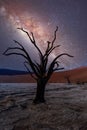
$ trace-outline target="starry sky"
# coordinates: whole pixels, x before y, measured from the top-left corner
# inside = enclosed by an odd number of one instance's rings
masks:
[[[36,39],[38,45],[43,52],[46,47],[46,41],[50,40],[50,42],[53,38],[53,33],[58,25],[59,29],[57,33],[57,38],[55,44],[60,45],[61,45],[60,48],[55,50],[50,57],[50,60],[54,58],[57,54],[61,53],[66,52],[74,56],[74,58],[69,58],[65,56],[60,59],[61,65],[62,66],[66,68],[64,69],[70,69],[77,68],[83,66],[87,66],[87,14],[87,0],[43,0],[45,1],[39,0],[0,0],[0,68],[7,68],[19,70],[25,70],[23,63],[24,59],[22,57],[18,56],[12,56],[6,57],[1,54],[9,47],[11,47],[16,46],[14,42],[13,41],[14,39],[18,41],[26,48],[30,55],[34,60],[38,60],[37,52],[30,42],[26,34],[16,28],[21,27],[22,27],[29,32],[33,32]]]

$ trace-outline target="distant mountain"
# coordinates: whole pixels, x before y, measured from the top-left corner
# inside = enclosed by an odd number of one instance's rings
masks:
[[[19,75],[28,74],[28,72],[26,71],[17,70],[5,69],[0,69],[0,75]]]

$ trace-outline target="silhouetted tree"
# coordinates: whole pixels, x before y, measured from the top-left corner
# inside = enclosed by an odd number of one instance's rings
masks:
[[[69,85],[71,83],[70,78],[70,76],[68,75],[64,77],[68,80],[67,81]]]
[[[54,36],[52,41],[47,41],[47,46],[44,52],[44,55],[36,43],[33,33],[31,31],[31,34],[30,34],[22,28],[17,28],[27,34],[28,37],[31,42],[37,50],[39,55],[40,61],[40,63],[37,62],[32,60],[32,59],[29,54],[23,46],[23,45],[18,42],[19,41],[14,40],[15,43],[19,45],[17,47],[13,47],[7,48],[7,50],[3,53],[5,56],[14,55],[19,55],[23,57],[24,57],[25,61],[24,64],[28,71],[31,75],[36,81],[37,83],[37,87],[36,94],[35,98],[33,102],[36,103],[41,103],[45,102],[44,95],[45,91],[45,87],[47,83],[54,71],[57,71],[65,68],[60,68],[58,58],[59,58],[65,55],[70,57],[74,57],[66,53],[63,53],[56,56],[50,64],[48,64],[48,59],[53,50],[61,46],[59,45],[54,46],[54,43],[56,39],[56,34],[58,30],[58,27],[56,27],[56,30],[54,32]],[[31,67],[32,72],[30,71],[29,66]],[[21,52],[17,52],[17,50],[19,51]],[[34,74],[31,73],[33,72]]]

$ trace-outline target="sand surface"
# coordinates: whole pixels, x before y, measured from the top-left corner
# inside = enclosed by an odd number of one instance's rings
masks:
[[[45,99],[46,99],[46,103],[37,105],[32,104],[32,99],[34,99],[35,95],[36,88],[36,84],[0,84],[0,130],[87,130],[87,85],[78,85],[58,84],[48,84],[46,88]]]

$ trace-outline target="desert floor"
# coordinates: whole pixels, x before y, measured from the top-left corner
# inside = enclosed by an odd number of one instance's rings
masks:
[[[46,88],[46,91],[45,96],[46,102],[45,104],[41,104],[35,105],[32,103],[33,98],[34,100],[36,88],[36,84],[16,84],[11,83],[13,84],[0,84],[0,130],[87,130],[87,85],[78,85],[58,84],[48,84]]]

